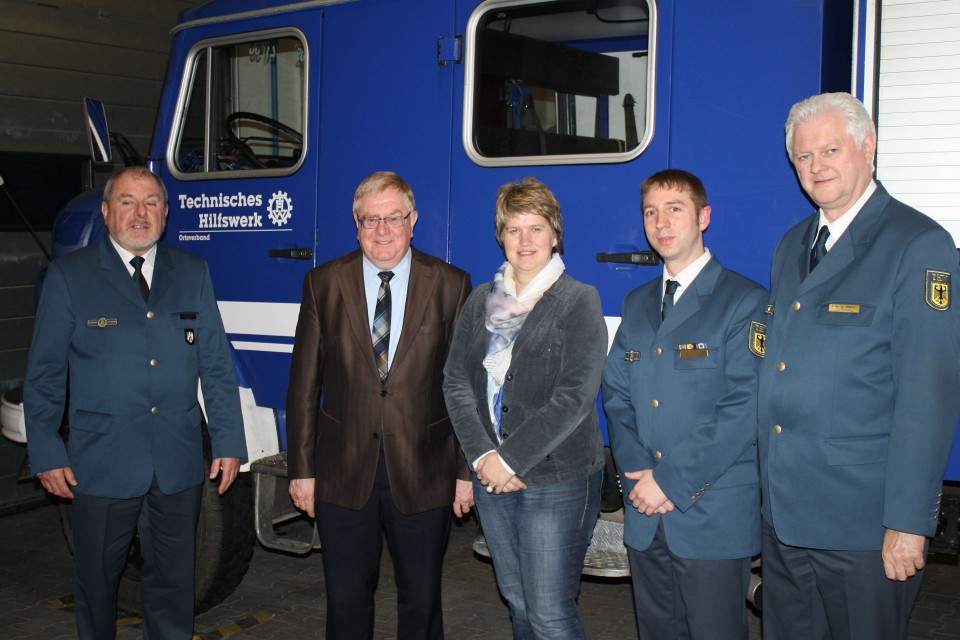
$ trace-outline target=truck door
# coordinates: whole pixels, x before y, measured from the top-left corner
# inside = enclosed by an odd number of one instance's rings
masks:
[[[317,105],[310,103],[311,90],[316,86],[320,56],[321,11],[247,20],[231,20],[227,15],[211,26],[184,26],[175,40],[165,99],[161,107],[153,155],[163,158],[161,173],[169,190],[169,214],[166,241],[207,259],[228,334],[240,363],[241,386],[251,387],[260,406],[282,407],[303,276],[315,263],[318,158]]]
[[[400,174],[413,188],[419,217],[413,241],[414,247],[442,258],[448,258],[451,133],[453,113],[453,87],[457,54],[453,15],[457,2],[446,0],[442,2],[418,0],[366,0],[329,6],[324,17],[324,54],[320,82],[320,119],[319,228],[318,263],[357,248],[356,229],[351,215],[353,194],[360,181],[376,171],[387,170]]]

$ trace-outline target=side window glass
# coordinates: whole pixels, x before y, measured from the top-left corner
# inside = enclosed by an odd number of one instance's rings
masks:
[[[464,142],[468,155],[480,165],[623,162],[637,156],[652,138],[656,26],[656,10],[652,0],[576,0],[561,2],[532,2],[528,0],[491,0],[476,8],[468,27],[464,131]]]
[[[272,34],[239,42],[221,42],[201,44],[194,50],[182,90],[179,127],[168,161],[177,173],[198,174],[215,172],[258,171],[280,174],[291,173],[299,165],[304,149],[306,78],[306,55],[302,36],[287,34]]]

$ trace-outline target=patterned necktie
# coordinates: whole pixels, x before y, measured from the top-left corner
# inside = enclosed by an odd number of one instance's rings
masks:
[[[141,256],[134,256],[129,262],[134,268],[134,272],[131,277],[136,281],[144,301],[147,301],[149,294],[149,287],[142,272],[142,267],[145,261],[145,259]]]
[[[372,329],[372,336],[375,359],[378,368],[381,381],[386,379],[388,372],[388,354],[392,300],[389,282],[394,276],[393,272],[385,271],[378,274],[382,282],[378,292]]]
[[[672,309],[674,305],[674,295],[679,286],[678,280],[666,280],[666,287],[662,302],[661,321],[665,320],[670,309]]]
[[[826,243],[830,235],[830,231],[826,224],[819,228],[818,234],[810,255],[810,271],[812,272],[819,262],[825,255],[827,252],[826,247]]]

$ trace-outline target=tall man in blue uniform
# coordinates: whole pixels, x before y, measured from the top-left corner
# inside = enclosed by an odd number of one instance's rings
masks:
[[[603,394],[613,455],[621,475],[625,504],[625,538],[632,574],[638,626],[641,638],[700,640],[746,640],[748,633],[745,600],[749,584],[751,557],[760,550],[759,485],[756,462],[756,381],[763,344],[757,327],[767,293],[761,286],[723,267],[704,245],[703,233],[710,223],[711,210],[702,182],[687,171],[672,169],[653,174],[641,187],[644,228],[648,241],[665,262],[662,276],[630,293],[623,303],[622,320],[603,373]]]
[[[105,187],[102,211],[109,235],[101,241],[51,262],[37,313],[25,384],[24,407],[31,465],[46,492],[73,501],[72,519],[75,551],[75,601],[78,635],[81,640],[112,640],[116,634],[117,589],[134,531],[138,531],[144,563],[141,576],[146,639],[185,639],[192,637],[194,590],[194,540],[205,470],[198,384],[201,380],[212,450],[211,479],[220,474],[219,493],[224,493],[234,480],[246,450],[237,383],[207,267],[204,261],[158,242],[167,218],[167,193],[161,181],[143,167],[133,167],[113,176]],[[67,445],[58,433],[67,403],[70,432]]]
[[[925,560],[926,538],[935,532],[942,479],[959,415],[960,316],[952,300],[952,283],[958,272],[957,253],[950,235],[933,220],[891,197],[872,176],[876,142],[875,126],[862,104],[848,93],[816,95],[793,106],[786,123],[786,148],[802,187],[819,210],[785,234],[774,255],[766,329],[766,356],[761,367],[758,401],[763,519],[764,640],[841,639],[883,640],[906,637],[907,622],[918,591]]]

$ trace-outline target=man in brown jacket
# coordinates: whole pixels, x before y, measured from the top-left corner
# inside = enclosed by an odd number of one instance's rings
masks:
[[[287,403],[290,496],[297,507],[316,519],[322,547],[327,603],[327,640],[373,638],[375,592],[377,587],[383,531],[394,563],[398,593],[398,637],[405,640],[443,638],[440,590],[442,561],[452,516],[465,514],[473,503],[469,471],[454,435],[442,394],[442,372],[457,316],[471,288],[469,274],[409,246],[418,217],[411,187],[396,173],[378,172],[365,179],[356,190],[353,207],[360,249],[317,267],[307,274],[296,333]]]

